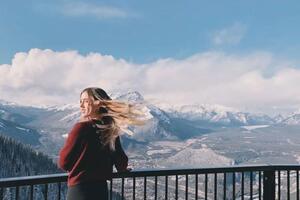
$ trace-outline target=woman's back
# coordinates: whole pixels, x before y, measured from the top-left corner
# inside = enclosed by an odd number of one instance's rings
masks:
[[[94,195],[97,199],[106,200],[108,197],[107,182],[105,181],[112,178],[113,165],[115,165],[118,171],[127,171],[128,162],[128,158],[122,148],[119,136],[121,131],[126,132],[128,125],[141,125],[140,120],[138,120],[139,112],[135,109],[133,105],[126,103],[114,101],[110,98],[104,90],[100,88],[85,88],[80,95],[80,102],[81,122],[75,124],[69,134],[64,146],[60,152],[58,163],[59,167],[69,172],[68,179],[68,187],[67,200],[95,200]]]
[[[68,185],[70,186],[75,185],[79,183],[86,182],[91,182],[99,180],[107,180],[111,178],[113,168],[113,164],[115,164],[118,170],[126,170],[128,162],[128,159],[121,146],[119,137],[116,139],[114,151],[110,150],[108,145],[104,146],[101,140],[101,135],[103,132],[96,127],[94,121],[87,121],[85,122],[80,122],[75,125],[69,134],[66,144],[60,152],[59,166],[63,169],[69,172]]]

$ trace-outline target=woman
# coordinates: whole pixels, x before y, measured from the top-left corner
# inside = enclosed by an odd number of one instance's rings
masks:
[[[98,199],[104,200],[108,198],[107,180],[111,179],[114,164],[118,171],[127,171],[128,162],[128,158],[122,148],[120,141],[119,135],[121,131],[129,131],[126,125],[139,125],[143,124],[143,120],[137,119],[143,115],[134,105],[121,102],[113,101],[102,88],[85,88],[80,95],[80,105],[81,117],[80,122],[76,123],[70,132],[64,146],[61,150],[59,156],[58,166],[68,172],[68,185],[67,200],[90,200]]]

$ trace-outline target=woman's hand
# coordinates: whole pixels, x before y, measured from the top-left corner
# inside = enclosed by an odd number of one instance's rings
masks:
[[[133,170],[132,168],[127,168],[126,171],[129,172]]]

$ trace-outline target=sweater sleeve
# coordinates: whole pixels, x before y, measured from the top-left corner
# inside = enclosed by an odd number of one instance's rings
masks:
[[[82,149],[82,133],[84,129],[84,127],[82,123],[77,123],[72,129],[68,135],[68,137],[64,145],[59,154],[58,164],[59,168],[60,168],[66,171],[71,171],[79,156]]]
[[[125,171],[127,169],[128,163],[128,158],[123,149],[121,145],[120,138],[121,137],[117,137],[116,139],[115,146],[115,150],[114,154],[113,159],[114,164],[118,172],[119,171]]]

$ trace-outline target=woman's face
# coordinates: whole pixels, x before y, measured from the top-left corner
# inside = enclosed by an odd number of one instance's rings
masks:
[[[87,92],[83,92],[81,95],[80,100],[80,106],[81,116],[82,118],[95,117],[96,113],[97,115],[98,106],[94,104],[94,103],[93,99],[89,96]]]

